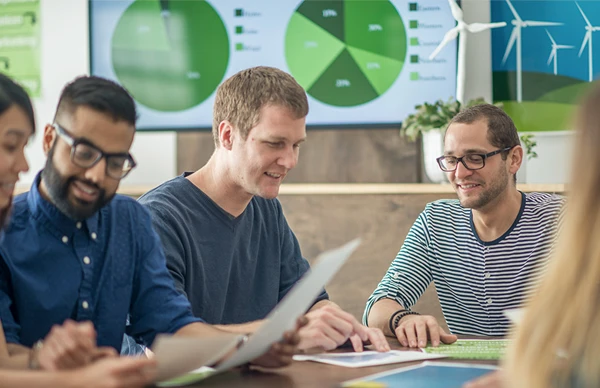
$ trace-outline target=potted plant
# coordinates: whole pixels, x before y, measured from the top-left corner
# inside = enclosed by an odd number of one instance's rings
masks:
[[[452,118],[463,109],[469,107],[487,102],[482,98],[472,99],[466,104],[462,104],[451,97],[447,102],[440,99],[432,104],[425,102],[424,104],[415,106],[415,113],[411,114],[402,122],[402,126],[400,131],[401,135],[406,137],[410,140],[415,141],[420,135],[422,140],[422,152],[424,171],[428,178],[433,182],[441,183],[446,181],[445,175],[439,168],[435,159],[443,153],[443,144],[444,132]],[[534,150],[536,143],[531,133],[526,135],[521,135],[520,138],[528,159],[538,157]],[[502,103],[495,103],[496,106],[502,107]]]

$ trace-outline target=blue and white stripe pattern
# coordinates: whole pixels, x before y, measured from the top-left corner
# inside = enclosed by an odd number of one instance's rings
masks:
[[[506,233],[495,241],[487,242],[481,241],[474,229],[471,210],[461,207],[458,200],[440,200],[428,204],[411,228],[398,254],[380,283],[368,300],[363,320],[366,325],[369,312],[375,302],[385,297],[394,300],[404,307],[413,306],[431,282],[435,284],[442,309],[449,328],[455,334],[494,336],[505,335],[510,324],[503,314],[504,310],[519,307],[534,290],[546,266],[560,223],[564,199],[557,195],[542,193],[524,194],[520,211],[515,221]]]

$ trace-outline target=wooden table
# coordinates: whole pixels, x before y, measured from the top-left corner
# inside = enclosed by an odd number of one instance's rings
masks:
[[[249,370],[234,370],[211,377],[194,385],[188,385],[188,387],[237,387],[248,388],[271,387],[275,388],[336,387],[342,382],[398,368],[419,364],[423,361],[392,364],[372,367],[354,368],[349,368],[307,361],[294,361],[291,365],[285,368],[270,370],[259,368],[253,368]],[[498,365],[498,361],[460,360],[437,359],[432,361],[441,362],[457,362],[473,364]],[[393,350],[409,350],[404,348],[395,340],[388,339]]]

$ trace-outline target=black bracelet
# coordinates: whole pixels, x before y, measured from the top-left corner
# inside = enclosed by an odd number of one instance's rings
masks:
[[[400,320],[406,316],[411,315],[420,315],[419,313],[414,311],[406,310],[395,317],[393,324],[394,331],[393,329],[392,332],[393,333],[394,333],[396,328],[398,327]]]
[[[391,333],[394,334],[394,318],[395,316],[404,312],[409,311],[405,309],[401,309],[396,311],[390,316],[389,323],[389,328]]]

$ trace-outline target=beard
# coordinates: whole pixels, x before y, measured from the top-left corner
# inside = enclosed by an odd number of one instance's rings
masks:
[[[50,198],[54,206],[65,215],[70,218],[77,221],[86,219],[90,217],[109,202],[114,197],[115,193],[106,194],[106,191],[90,181],[78,178],[74,176],[65,177],[57,170],[53,162],[54,149],[56,144],[56,141],[49,151],[45,166],[41,175],[47,189]],[[98,199],[92,202],[85,201],[75,198],[69,199],[69,189],[75,180],[81,182],[96,188],[99,192]]]
[[[478,198],[459,198],[460,205],[465,208],[469,208],[477,210],[485,207],[499,197],[509,184],[510,177],[507,171],[503,168],[501,168],[498,175],[493,179],[488,187],[484,190]]]

